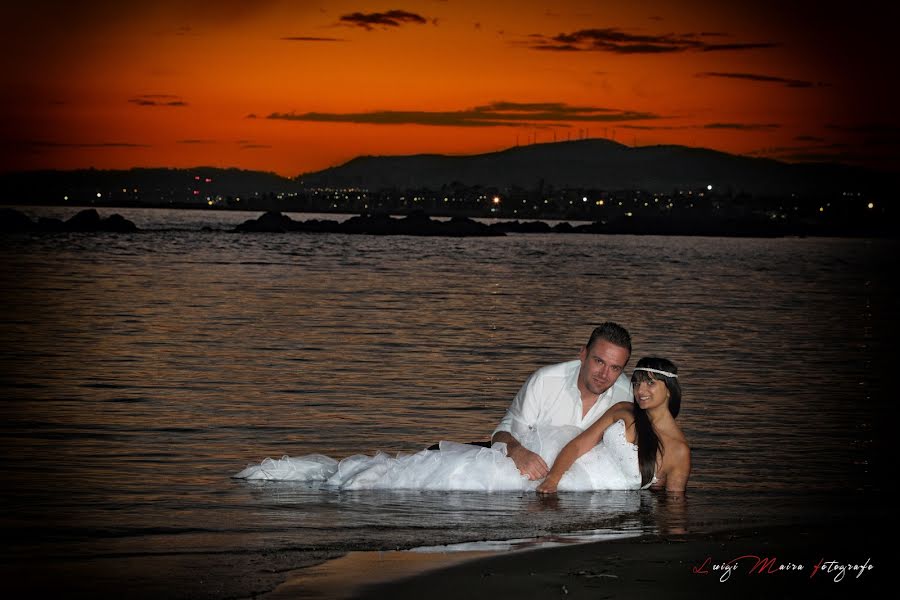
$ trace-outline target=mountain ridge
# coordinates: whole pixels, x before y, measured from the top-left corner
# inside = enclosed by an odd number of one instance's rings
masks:
[[[770,158],[742,156],[705,148],[671,145],[631,147],[604,139],[583,140],[535,144],[475,155],[447,155],[428,153],[409,155],[365,155],[356,157],[341,165],[297,176],[305,187],[357,187],[373,189],[400,188],[434,188],[453,183],[501,188],[516,187],[531,189],[541,186],[610,190],[639,189],[656,192],[669,192],[675,189],[699,189],[708,186],[756,195],[826,194],[841,190],[880,191],[896,184],[899,175],[834,163],[789,163]]]
[[[769,158],[734,155],[706,148],[671,145],[630,147],[603,138],[519,146],[482,154],[454,155],[427,153],[408,155],[360,155],[340,165],[290,178],[273,172],[229,167],[135,167],[128,169],[107,169],[41,170],[0,173],[0,200],[62,198],[73,193],[83,199],[102,193],[105,198],[131,199],[140,190],[143,201],[159,201],[229,197],[249,198],[269,194],[296,194],[323,188],[360,189],[372,192],[417,189],[443,190],[447,187],[492,188],[501,193],[517,189],[542,193],[568,189],[612,192],[638,190],[668,194],[681,190],[713,190],[724,195],[834,197],[850,191],[878,198],[900,187],[900,174],[835,163],[788,163]]]

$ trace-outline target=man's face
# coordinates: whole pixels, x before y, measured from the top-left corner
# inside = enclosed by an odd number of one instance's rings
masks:
[[[629,358],[629,352],[624,348],[602,339],[597,339],[590,348],[586,347],[582,349],[580,356],[581,364],[578,381],[578,386],[581,391],[597,395],[601,394],[611,387],[622,372]]]

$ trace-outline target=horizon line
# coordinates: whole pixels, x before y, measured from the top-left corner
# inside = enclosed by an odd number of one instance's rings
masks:
[[[744,154],[729,152],[705,146],[693,146],[681,144],[657,144],[631,145],[604,137],[587,137],[582,139],[545,141],[511,145],[497,150],[474,153],[457,153],[421,152],[406,154],[359,154],[348,160],[315,170],[299,172],[295,175],[286,175],[277,171],[231,166],[198,165],[181,167],[160,165],[152,166],[135,165],[123,168],[107,168],[92,166],[68,168],[55,168],[51,167],[30,169],[0,170],[0,176],[23,173],[97,171],[165,170],[186,170],[203,169],[234,170],[270,174],[289,179],[294,179],[343,166],[355,160],[363,158],[402,158],[426,156],[443,157],[472,157],[496,154],[528,147],[584,143],[600,141],[630,149],[670,147],[705,151],[754,160],[765,160],[790,165],[817,165],[842,167],[862,170],[885,175],[900,175],[900,168],[893,170],[871,166],[860,163],[835,160],[823,160],[825,157],[818,157],[814,160],[777,158],[750,153]]]

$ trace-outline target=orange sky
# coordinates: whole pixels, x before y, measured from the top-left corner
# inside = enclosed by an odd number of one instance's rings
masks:
[[[788,160],[834,160],[900,171],[900,123],[894,109],[900,100],[894,67],[885,58],[899,11],[870,0],[853,2],[853,12],[809,1],[733,3],[697,0],[614,2],[588,1],[393,0],[389,2],[266,0],[157,0],[149,2],[37,0],[3,8],[0,47],[0,169],[219,166],[266,170],[290,176],[339,164],[361,154],[479,153],[527,143],[604,136],[629,145],[674,143]]]

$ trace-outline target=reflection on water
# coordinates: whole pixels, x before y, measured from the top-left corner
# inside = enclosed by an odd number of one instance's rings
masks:
[[[2,467],[7,476],[0,521],[17,543],[10,552],[40,555],[50,539],[57,551],[102,554],[321,548],[341,549],[390,548],[521,538],[600,529],[619,532],[700,530],[748,519],[771,520],[832,507],[810,499],[878,493],[879,450],[886,448],[884,377],[896,334],[888,262],[897,252],[896,242],[834,239],[744,239],[569,235],[529,235],[465,239],[319,235],[244,235],[179,228],[177,211],[163,211],[144,217],[168,228],[136,234],[64,234],[3,237],[0,258],[0,419]],[[419,450],[441,439],[471,441],[488,436],[522,382],[537,367],[575,357],[593,326],[604,319],[618,320],[632,330],[636,355],[659,354],[678,362],[685,392],[681,422],[693,448],[693,471],[688,504],[674,507],[651,493],[561,494],[552,504],[528,494],[339,493],[293,484],[252,485],[228,479],[247,464],[266,457],[321,452],[338,458],[359,452]]]

